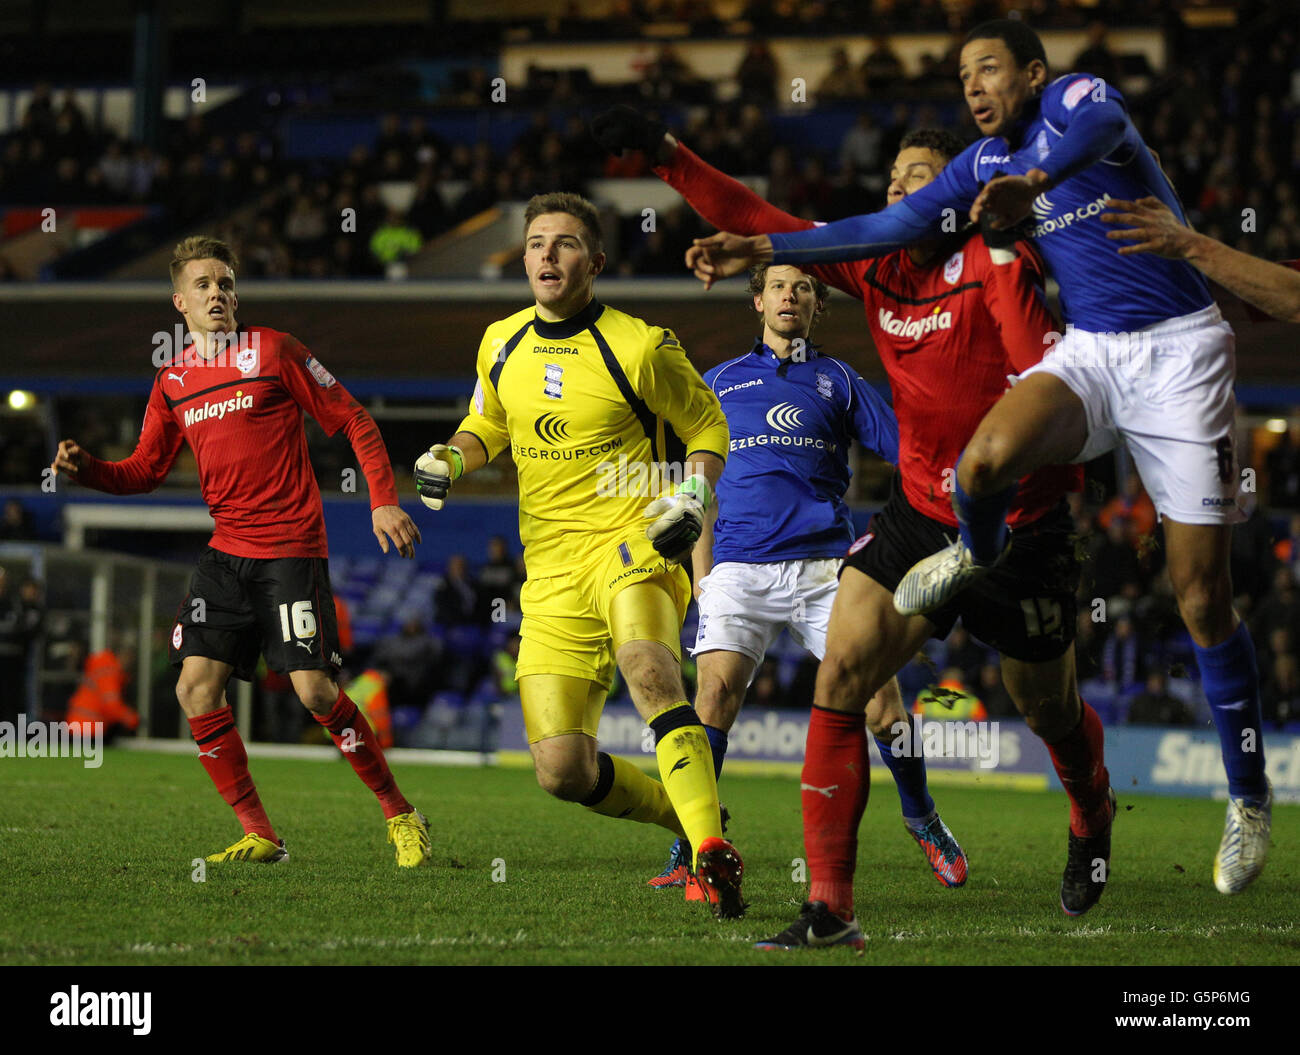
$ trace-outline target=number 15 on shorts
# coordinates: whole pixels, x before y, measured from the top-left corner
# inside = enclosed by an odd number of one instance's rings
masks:
[[[302,600],[293,603],[291,608],[288,603],[280,603],[279,610],[283,641],[287,643],[294,639],[303,640],[313,638],[317,631],[317,624],[311,601]]]

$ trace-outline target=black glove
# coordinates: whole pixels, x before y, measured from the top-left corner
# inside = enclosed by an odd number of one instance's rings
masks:
[[[590,121],[590,129],[593,136],[607,152],[621,156],[628,150],[641,150],[654,159],[666,133],[666,126],[661,122],[651,120],[638,111],[626,105],[618,105],[599,114]]]
[[[1032,220],[1028,218],[1009,228],[996,230],[991,226],[993,217],[986,211],[981,214],[979,225],[984,242],[989,249],[1011,249],[1017,241],[1027,238]]]

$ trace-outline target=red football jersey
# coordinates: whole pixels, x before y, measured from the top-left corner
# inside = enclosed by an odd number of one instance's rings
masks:
[[[87,486],[114,494],[145,493],[158,487],[172,467],[184,441],[190,445],[196,459],[203,497],[217,525],[209,545],[232,556],[262,558],[328,556],[321,497],[309,458],[302,411],[307,411],[330,436],[344,428],[369,485],[372,508],[398,504],[398,494],[384,443],[372,418],[301,343],[290,335],[263,327],[240,327],[238,341],[206,363],[188,346],[175,366],[163,366],[156,375],[138,444],[131,456],[121,462],[105,462],[83,452],[77,480]]]
[[[983,417],[1008,387],[1008,376],[1038,363],[1047,347],[1043,335],[1059,329],[1043,298],[1043,266],[1035,250],[1021,241],[1014,262],[995,265],[978,233],[921,267],[903,249],[873,260],[801,267],[806,272],[863,302],[876,345],[891,385],[900,441],[899,465],[905,497],[919,512],[950,525],[958,524],[951,503],[954,465]],[[780,211],[679,144],[671,164],[654,168],[711,224],[742,235],[810,229],[816,224]],[[1081,466],[1049,466],[1023,478],[1006,520],[1013,527],[1032,522],[1053,508],[1066,491],[1081,488]]]

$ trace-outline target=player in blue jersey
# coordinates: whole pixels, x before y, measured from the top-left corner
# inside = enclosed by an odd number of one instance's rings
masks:
[[[820,661],[824,657],[842,557],[856,534],[844,496],[850,480],[848,449],[855,441],[894,464],[898,459],[898,424],[892,409],[858,374],[810,343],[810,333],[830,291],[827,284],[790,266],[762,266],[751,275],[750,293],[764,330],[749,352],[707,371],[703,378],[719,398],[731,433],[727,464],[717,486],[717,523],[706,526],[692,554],[700,616],[694,653],[698,662],[697,710],[712,748],[716,773],[720,774],[731,730],[759,664],[784,629]],[[892,677],[867,706],[866,722],[899,789],[905,824],[943,886],[961,887],[967,878],[967,858],[939,815],[928,792],[923,753],[907,752],[898,758],[891,749],[899,723],[910,722],[896,681]],[[649,882],[656,887],[686,885],[691,848],[678,839],[662,874]]]
[[[975,28],[962,48],[960,74],[968,106],[983,137],[961,154],[930,185],[883,211],[796,233],[745,238],[725,233],[701,240],[688,253],[688,263],[707,284],[757,263],[849,260],[879,255],[939,230],[946,219],[969,211],[971,218],[1001,230],[1032,216],[1030,233],[1059,284],[1066,332],[986,416],[958,462],[954,497],[962,538],[914,567],[895,592],[896,607],[909,615],[939,607],[994,565],[1008,545],[1005,518],[1017,478],[1045,464],[1087,461],[1125,442],[1162,518],[1170,573],[1220,738],[1230,797],[1225,828],[1214,866],[1215,886],[1223,893],[1239,893],[1261,872],[1268,848],[1272,793],[1265,773],[1257,668],[1252,640],[1233,610],[1228,560],[1231,525],[1242,520],[1234,441],[1234,339],[1199,273],[1184,260],[1116,252],[1099,217],[1109,200],[1157,199],[1182,219],[1175,191],[1133,125],[1116,88],[1083,72],[1049,80],[1041,40],[1022,23],[1002,19]]]

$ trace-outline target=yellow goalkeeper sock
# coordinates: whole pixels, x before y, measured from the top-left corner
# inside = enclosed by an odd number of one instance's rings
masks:
[[[591,795],[581,803],[598,814],[645,823],[658,824],[680,837],[686,837],[664,786],[627,761],[601,752],[597,754],[598,776],[597,783]]]
[[[694,707],[684,701],[655,714],[648,722],[656,737],[656,752],[663,784],[692,847],[692,869],[700,844],[707,838],[722,836],[720,811],[712,750]]]

